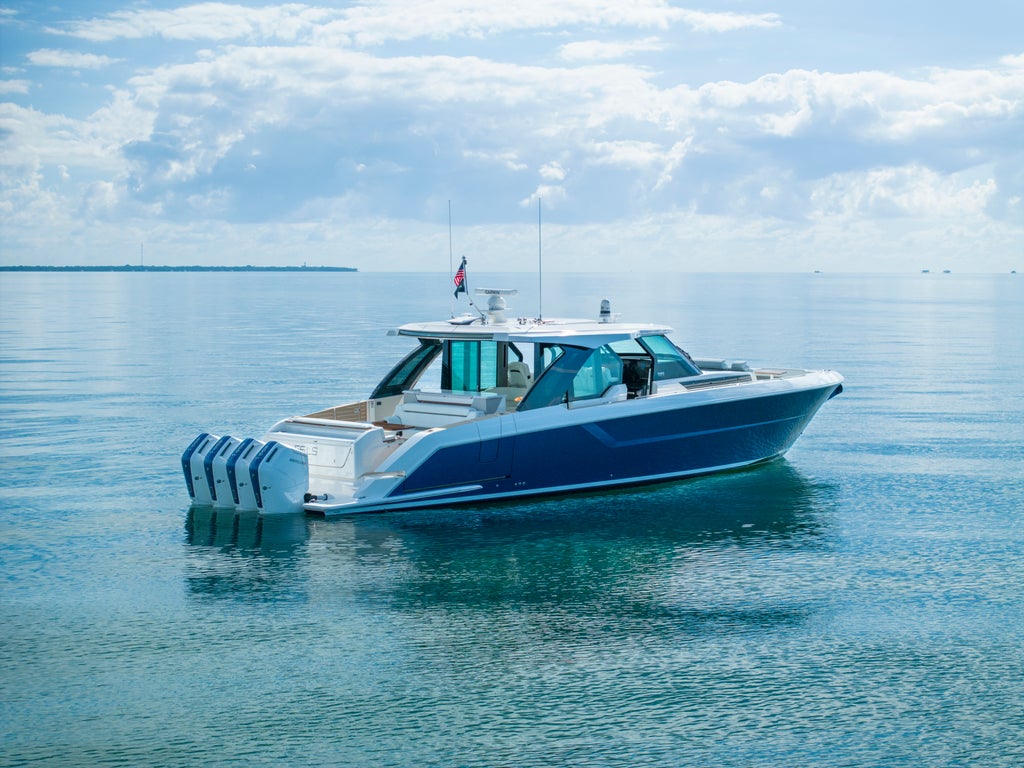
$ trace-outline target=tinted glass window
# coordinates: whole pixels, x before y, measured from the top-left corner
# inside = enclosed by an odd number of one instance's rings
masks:
[[[540,366],[547,365],[535,379],[534,385],[526,394],[516,409],[522,411],[559,404],[565,401],[579,367],[589,356],[592,351],[585,349],[550,345],[538,351],[537,356]]]
[[[656,381],[697,375],[701,372],[689,361],[682,351],[664,336],[648,336],[642,338],[641,342],[651,351],[655,359],[654,377]]]
[[[424,371],[440,352],[441,348],[440,342],[432,340],[422,340],[420,346],[412,351],[395,366],[373,392],[370,398],[380,398],[400,394],[404,391],[413,387]]]
[[[575,400],[587,399],[600,397],[609,387],[615,384],[621,384],[623,380],[622,376],[623,368],[622,361],[609,347],[605,346],[594,350],[573,379],[570,399]]]
[[[442,377],[442,388],[458,391],[479,391],[479,377],[480,341],[452,341],[447,351],[447,376]]]

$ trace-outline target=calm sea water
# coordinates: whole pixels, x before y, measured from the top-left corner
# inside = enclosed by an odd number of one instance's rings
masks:
[[[445,317],[450,308],[447,276],[370,274],[7,274],[0,276],[0,760],[3,766],[1015,766],[1024,763],[1024,283],[1020,276],[688,275],[548,276],[543,314],[596,314],[601,297],[627,318],[666,321],[692,354],[841,370],[847,391],[824,407],[786,459],[751,471],[623,492],[474,508],[392,513],[337,520],[190,515],[178,456],[198,431],[257,436],[277,418],[364,396],[409,343],[383,334],[401,322]],[[538,303],[534,276],[471,276],[471,283],[520,287],[513,308],[533,316]]]

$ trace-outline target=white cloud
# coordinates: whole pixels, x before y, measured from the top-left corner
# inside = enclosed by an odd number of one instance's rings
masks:
[[[424,37],[442,39],[457,37],[481,38],[507,32],[582,27],[667,29],[678,22],[701,31],[729,31],[747,27],[773,26],[779,22],[775,14],[710,13],[680,9],[662,0],[636,0],[626,3],[615,0],[521,0],[515,3],[496,3],[491,0],[429,0],[412,4],[399,0],[384,0],[380,2],[358,4],[349,9],[342,18],[329,24],[325,33],[365,45]]]
[[[686,139],[675,143],[664,153],[662,165],[658,178],[654,186],[655,191],[660,190],[670,184],[673,180],[673,172],[681,165],[688,154],[692,143],[692,136]]]
[[[208,2],[189,5],[169,10],[147,8],[138,10],[115,11],[104,17],[68,23],[50,31],[66,34],[93,42],[109,42],[114,40],[159,37],[170,40],[237,40],[262,41],[274,39],[292,41],[308,37],[316,26],[335,16],[340,12],[297,4],[257,7],[225,3]]]
[[[641,40],[616,42],[592,40],[575,42],[564,44],[558,51],[564,60],[571,62],[579,61],[620,59],[635,53],[665,50],[666,44],[657,38],[652,37]]]
[[[590,155],[589,162],[600,165],[611,165],[629,169],[640,169],[647,168],[661,162],[664,156],[664,150],[660,143],[647,141],[625,140],[596,142],[587,147]]]
[[[835,133],[844,133],[871,140],[898,141],[970,121],[1018,119],[1024,112],[1024,71],[932,69],[915,77],[903,77],[886,73],[869,71],[846,74],[796,70],[767,75],[745,84],[725,81],[705,84],[694,91],[683,85],[666,93],[667,114],[676,125],[712,120],[732,135],[766,135],[792,137],[818,126]]]
[[[1019,230],[1024,163],[1019,140],[1024,119],[1024,54],[994,55],[972,67],[814,69],[814,58],[757,50],[753,41],[791,34],[777,14],[704,13],[657,0],[528,0],[510,5],[481,0],[379,1],[336,6],[201,3],[160,10],[137,5],[100,17],[54,24],[49,32],[88,41],[90,52],[51,47],[51,38],[32,42],[32,80],[13,70],[0,89],[12,97],[0,106],[0,208],[18,212],[13,238],[33,243],[32,215],[52,228],[55,220],[110,242],[117,216],[145,230],[156,211],[165,235],[194,243],[212,232],[249,238],[250,252],[265,234],[276,242],[310,235],[295,220],[327,212],[339,221],[316,222],[317,237],[327,241],[368,211],[379,218],[380,231],[424,231],[417,218],[444,221],[443,202],[462,193],[473,202],[472,216],[491,226],[541,199],[584,239],[607,229],[606,222],[626,210],[653,253],[672,253],[664,245],[688,227],[722,247],[784,232],[794,240],[846,226],[870,240],[877,227],[895,240],[966,215],[1000,242]],[[749,77],[718,66],[740,54],[720,33],[743,29]],[[125,56],[133,76],[108,68]],[[73,80],[46,67],[83,69]],[[145,46],[119,42],[146,38]]]
[[[119,147],[110,136],[95,133],[88,124],[60,115],[54,115],[8,103],[0,103],[0,133],[5,134],[5,140],[0,143],[0,167],[21,168],[33,173],[41,167],[62,165],[111,172],[120,167],[115,157]]]
[[[82,205],[79,213],[84,216],[102,218],[106,219],[115,216],[120,203],[120,198],[117,186],[111,181],[98,181],[90,184],[87,188],[82,200]]]
[[[470,160],[477,160],[489,163],[497,163],[510,170],[515,171],[520,171],[527,170],[528,166],[520,160],[517,150],[492,151],[472,150],[463,150],[462,156]]]
[[[750,14],[740,14],[732,12],[712,12],[694,11],[679,9],[676,16],[700,32],[727,32],[747,28],[767,28],[779,26],[782,22],[778,14],[774,13]]]
[[[550,182],[560,182],[565,180],[568,174],[565,168],[558,162],[550,162],[545,164],[539,169],[539,174],[543,180]]]
[[[936,218],[959,219],[981,216],[998,188],[993,178],[987,177],[978,178],[974,172],[943,175],[933,170],[917,165],[910,166],[881,168],[857,173],[836,174],[815,185],[810,197],[816,216],[863,217],[895,217]]]
[[[727,32],[747,28],[765,28],[777,26],[782,22],[776,13],[749,14],[696,11],[676,7],[663,0],[634,0],[626,4],[616,0],[524,0],[514,3],[496,3],[491,0],[425,0],[411,4],[403,0],[379,0],[354,4],[344,9],[308,6],[296,3],[255,8],[234,4],[210,2],[189,5],[170,10],[144,9],[111,12],[108,16],[69,23],[52,30],[95,42],[152,37],[181,40],[307,41],[322,44],[347,44],[372,45],[423,38],[446,39],[457,37],[479,39],[507,32],[552,29],[575,26],[649,29],[665,29],[679,23],[701,32]]]
[[[26,94],[29,92],[31,83],[27,80],[18,79],[16,80],[0,80],[0,93],[17,93]]]
[[[82,69],[98,69],[107,67],[121,60],[108,56],[53,49],[40,49],[29,53],[27,57],[30,63],[37,66],[43,66]]]
[[[538,184],[532,194],[520,201],[520,207],[531,207],[536,205],[539,201],[549,207],[553,207],[557,208],[560,203],[564,202],[567,198],[567,192],[564,186],[556,184]]]
[[[232,194],[229,190],[221,189],[216,189],[203,194],[194,194],[187,197],[186,203],[197,215],[217,217],[226,213],[231,203]]]

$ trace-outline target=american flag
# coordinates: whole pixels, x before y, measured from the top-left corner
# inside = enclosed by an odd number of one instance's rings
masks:
[[[464,256],[459,268],[454,277],[454,281],[455,288],[454,295],[457,297],[460,292],[465,293],[467,292],[466,282],[466,260]]]

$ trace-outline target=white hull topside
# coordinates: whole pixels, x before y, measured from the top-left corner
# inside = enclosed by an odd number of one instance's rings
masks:
[[[269,514],[305,511],[323,515],[478,502],[654,482],[743,467],[783,455],[824,402],[842,391],[843,376],[833,371],[751,368],[744,362],[693,359],[666,337],[671,329],[657,324],[615,322],[604,302],[599,321],[505,319],[503,297],[511,291],[484,290],[491,297],[488,315],[403,326],[393,333],[419,342],[387,374],[367,399],[281,420],[259,439],[199,434],[182,456],[183,471],[193,504]]]

